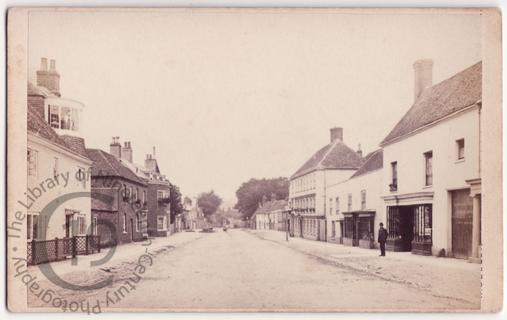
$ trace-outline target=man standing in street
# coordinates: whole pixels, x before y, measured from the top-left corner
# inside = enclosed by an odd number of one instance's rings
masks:
[[[379,226],[380,226],[378,234],[378,241],[380,245],[380,248],[381,252],[380,256],[385,256],[385,245],[387,238],[388,234],[386,229],[383,227],[383,223],[380,223]]]

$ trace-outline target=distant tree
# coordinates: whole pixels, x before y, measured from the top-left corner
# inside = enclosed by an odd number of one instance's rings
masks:
[[[276,200],[287,199],[289,192],[289,180],[283,176],[278,178],[264,179],[255,179],[253,178],[241,185],[236,192],[236,195],[238,200],[234,208],[240,211],[243,217],[249,217],[257,210],[260,203],[267,200]]]
[[[182,202],[182,196],[180,192],[179,187],[171,183],[170,188],[170,208],[171,212],[170,217],[170,223],[173,223],[175,219],[175,216],[183,212],[184,210]]]
[[[197,206],[199,207],[206,218],[209,222],[210,217],[217,211],[220,206],[222,202],[222,200],[219,196],[215,194],[213,190],[209,192],[201,193],[198,197],[197,202]]]
[[[184,210],[189,211],[191,209],[192,205],[192,199],[187,196],[185,196],[183,200],[183,206]]]

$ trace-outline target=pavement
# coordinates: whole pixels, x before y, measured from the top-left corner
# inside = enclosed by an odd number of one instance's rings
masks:
[[[179,233],[167,238],[158,238],[148,247],[139,243],[118,247],[114,257],[104,265],[92,268],[83,266],[69,266],[67,262],[54,263],[56,272],[61,278],[79,285],[93,283],[112,275],[114,280],[111,286],[95,290],[79,291],[61,288],[50,281],[40,279],[40,286],[54,291],[56,296],[64,297],[70,301],[87,302],[93,305],[99,305],[102,311],[138,310],[142,309],[182,311],[350,311],[461,311],[478,310],[480,306],[480,265],[454,259],[414,256],[406,253],[388,253],[387,257],[379,257],[376,251],[295,238],[286,241],[284,232],[233,229],[226,232],[219,230],[213,233],[187,232]],[[47,308],[48,304],[35,295],[29,295],[29,306]],[[150,252],[151,264],[144,263],[144,271],[140,273],[139,256]],[[29,272],[37,272],[36,268],[31,267]]]

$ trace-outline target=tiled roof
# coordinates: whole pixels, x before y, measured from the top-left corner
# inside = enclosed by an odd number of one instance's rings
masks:
[[[61,147],[68,149],[68,147],[65,142],[51,127],[48,123],[35,112],[31,106],[28,106],[27,111],[27,128],[28,132],[50,141],[55,144],[59,145]]]
[[[315,170],[318,169],[356,169],[360,167],[363,162],[363,158],[355,151],[338,139],[319,150],[301,167],[293,174],[291,178],[295,178]]]
[[[145,182],[127,167],[120,162],[116,157],[104,151],[97,149],[86,149],[86,152],[89,158],[93,160],[92,171],[92,177],[109,176],[114,176],[119,177],[141,184],[145,184]]]
[[[381,143],[381,145],[387,144],[424,126],[432,123],[460,110],[475,104],[481,101],[482,93],[482,62],[478,62],[472,66],[441,82],[425,90],[399,122]]]
[[[383,152],[382,148],[372,152],[365,157],[365,161],[363,164],[351,177],[352,178],[366,174],[372,171],[374,171],[382,168],[383,166]]]
[[[87,157],[84,139],[79,137],[75,137],[67,135],[61,135],[60,137],[70,149],[79,154],[85,157]]]
[[[286,201],[288,200],[273,200],[265,203],[260,207],[256,210],[255,214],[264,214],[272,212],[278,210],[283,210],[286,206],[288,202]]]
[[[117,194],[118,190],[110,188],[92,188],[91,203],[91,209],[98,211],[109,211],[111,212],[118,211],[117,200]]]

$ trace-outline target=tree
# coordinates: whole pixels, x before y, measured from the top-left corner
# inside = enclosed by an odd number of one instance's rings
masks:
[[[283,176],[278,178],[264,179],[255,179],[253,178],[241,185],[236,192],[236,195],[238,200],[234,208],[239,210],[243,217],[249,217],[257,210],[260,203],[264,200],[278,200],[287,199],[289,192],[289,180]]]
[[[179,187],[173,184],[170,184],[170,208],[171,212],[170,217],[170,223],[173,223],[175,219],[175,216],[183,212],[184,210],[182,202],[182,196],[180,192]]]
[[[207,220],[217,211],[220,206],[222,202],[222,200],[219,196],[215,194],[213,190],[211,191],[206,193],[201,193],[198,197],[197,201],[197,205],[201,210]]]
[[[192,208],[192,199],[188,198],[190,197],[185,196],[185,198],[183,200],[183,207],[188,210],[188,208],[189,210],[191,206]]]

